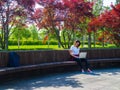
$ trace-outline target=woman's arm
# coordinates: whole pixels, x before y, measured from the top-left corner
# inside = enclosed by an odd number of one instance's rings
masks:
[[[74,55],[72,50],[69,50],[70,55],[75,58],[79,58],[79,57]]]

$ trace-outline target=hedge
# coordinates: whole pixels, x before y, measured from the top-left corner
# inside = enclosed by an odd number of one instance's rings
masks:
[[[19,41],[20,45],[47,45],[48,44],[48,40],[46,43],[43,43],[43,40],[21,40]],[[18,45],[18,41],[16,40],[9,40],[9,45]],[[50,42],[49,40],[49,45],[58,45],[58,41],[56,40],[51,40]],[[96,45],[101,45],[103,43],[97,42]],[[87,45],[89,43],[86,41],[83,43]],[[92,42],[91,44],[93,45],[95,43]],[[72,45],[72,42],[71,43]]]
[[[20,45],[44,45],[48,44],[48,40],[46,43],[43,43],[43,40],[33,40],[35,41],[31,40],[21,40],[19,41]],[[9,40],[9,45],[18,45],[18,41],[16,40]],[[57,45],[59,43],[56,41],[50,41],[49,44],[52,45]]]

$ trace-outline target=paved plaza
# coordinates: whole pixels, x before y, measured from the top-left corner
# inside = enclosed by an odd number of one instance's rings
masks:
[[[111,69],[98,69],[93,71],[93,73],[82,73],[78,71],[73,72],[60,73],[48,75],[41,76],[37,76],[26,78],[19,79],[15,80],[10,80],[6,82],[1,83],[0,86],[0,90],[120,90],[120,68],[113,68]]]

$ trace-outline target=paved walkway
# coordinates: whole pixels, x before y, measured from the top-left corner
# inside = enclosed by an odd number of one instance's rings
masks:
[[[120,68],[115,68],[113,69],[108,69],[94,70],[94,72],[90,74],[91,73],[84,73],[84,74],[77,71],[78,72],[71,72],[56,74],[50,75],[40,76],[29,78],[20,79],[16,80],[11,80],[7,82],[0,84],[0,90],[120,90]]]

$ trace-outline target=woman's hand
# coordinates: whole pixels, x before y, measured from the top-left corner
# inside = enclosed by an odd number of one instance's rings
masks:
[[[75,56],[75,58],[80,58],[77,56]]]

